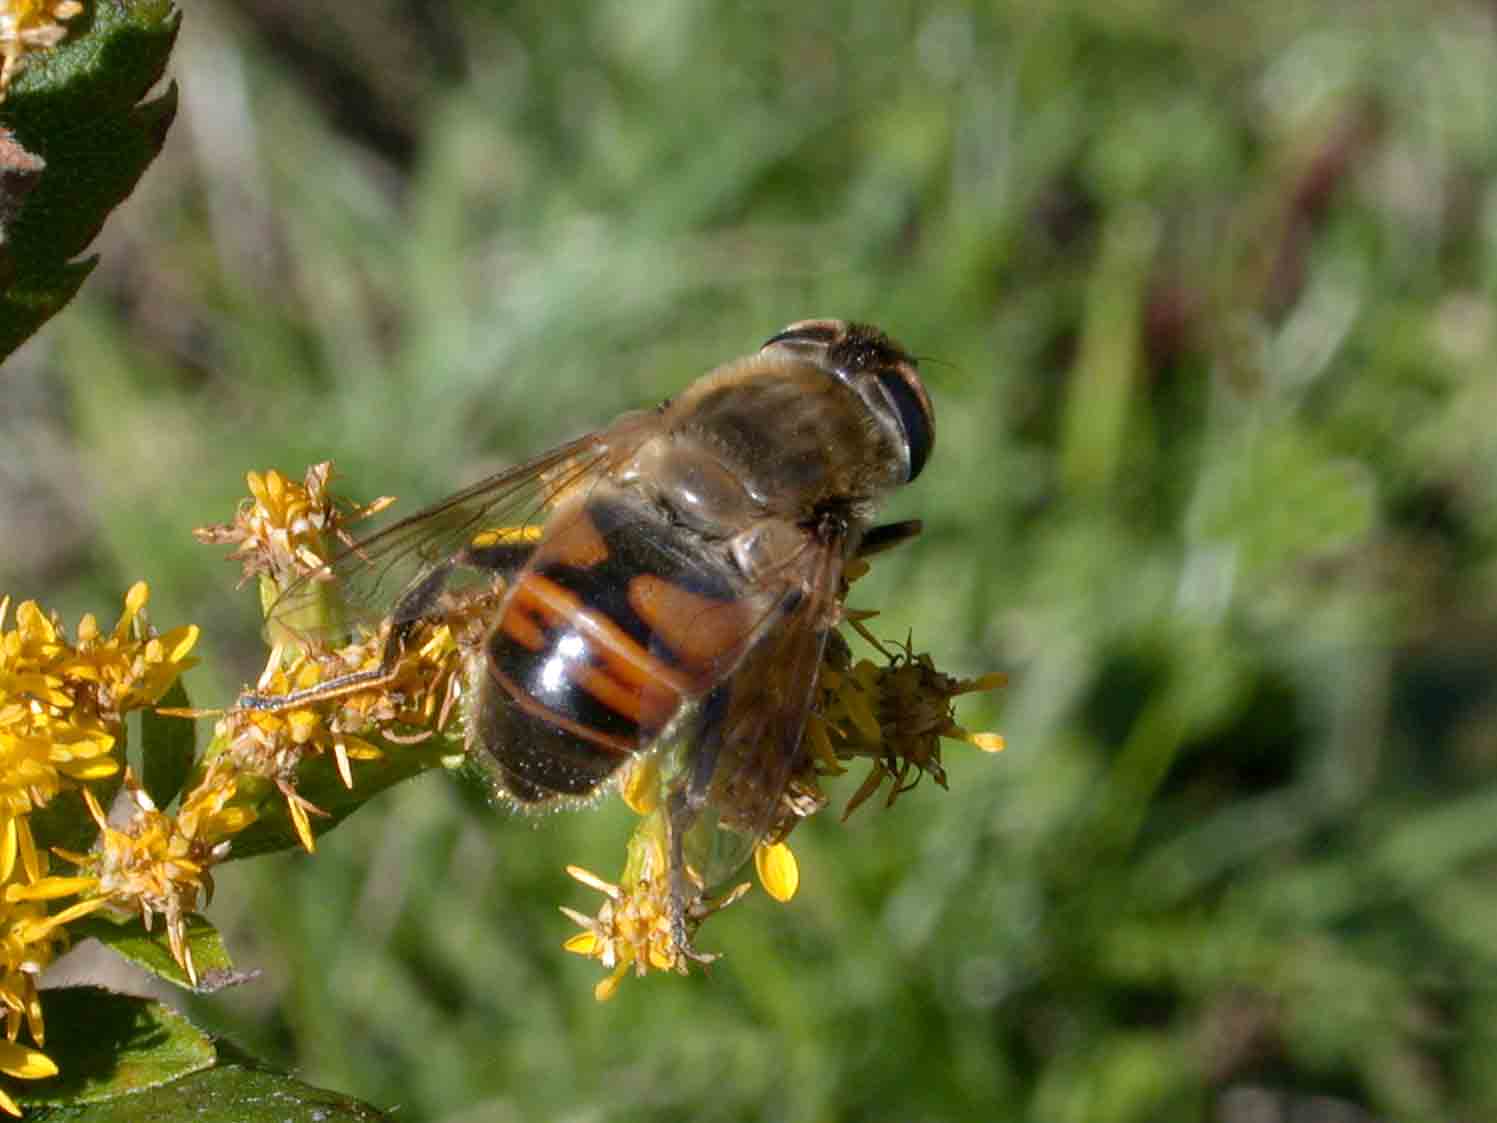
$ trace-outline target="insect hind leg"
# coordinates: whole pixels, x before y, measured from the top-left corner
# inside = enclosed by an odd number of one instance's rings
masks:
[[[460,568],[491,572],[507,580],[521,569],[535,548],[532,540],[503,541],[480,547],[469,546],[437,565],[403,593],[390,613],[379,666],[367,670],[341,675],[310,687],[275,695],[249,691],[236,699],[235,708],[276,712],[312,702],[327,700],[386,685],[393,680],[400,656],[411,633],[423,621],[438,616],[442,598],[452,574]]]

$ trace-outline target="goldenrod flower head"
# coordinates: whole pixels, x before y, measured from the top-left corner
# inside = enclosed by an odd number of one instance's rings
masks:
[[[57,1075],[58,1068],[40,1049],[27,1046],[17,1041],[23,1025],[38,1046],[46,1044],[37,980],[42,970],[55,956],[58,948],[66,945],[66,934],[60,927],[47,925],[46,903],[38,901],[0,901],[0,1005],[5,1010],[6,1038],[0,1042],[0,1073],[20,1079],[38,1079]],[[19,1117],[21,1110],[9,1094],[0,1088],[0,1110]]]
[[[0,895],[0,1006],[5,1016],[5,1037],[0,1042],[0,1073],[22,1079],[39,1079],[56,1075],[59,1069],[41,1050],[18,1042],[23,1027],[37,1046],[45,1046],[45,1027],[36,983],[42,971],[69,942],[65,924],[104,905],[103,899],[81,900],[55,913],[49,913],[47,902],[92,890],[97,882],[91,877],[43,877],[46,856],[33,853],[18,868],[13,865],[4,877],[4,891]],[[0,1088],[0,1110],[19,1116],[19,1106]]]
[[[333,495],[328,486],[332,473],[331,461],[310,466],[302,482],[294,482],[272,468],[263,474],[248,471],[246,479],[251,495],[241,503],[232,522],[200,528],[194,532],[200,541],[212,544],[232,543],[238,546],[229,557],[242,561],[244,579],[268,575],[281,590],[296,578],[317,570],[330,559],[338,543],[351,541],[341,528],[347,523],[373,515],[394,501],[386,496],[365,505],[351,504]]]
[[[255,692],[261,705],[234,707],[218,723],[215,739],[220,748],[217,758],[240,772],[269,779],[281,790],[299,839],[309,852],[316,848],[309,817],[322,812],[295,792],[296,769],[309,757],[331,754],[345,787],[354,787],[350,760],[377,759],[384,751],[373,741],[417,742],[448,729],[461,688],[464,654],[451,626],[445,622],[419,626],[402,646],[387,671],[383,671],[385,637],[372,635],[331,652],[298,651],[283,664],[284,650],[275,650]],[[377,680],[340,690],[336,682],[352,674],[377,673]],[[283,707],[273,704],[282,696],[289,700]],[[331,687],[325,695],[316,692],[323,684]]]
[[[213,894],[211,867],[228,856],[228,838],[253,820],[246,810],[227,807],[234,794],[236,781],[230,770],[218,769],[186,798],[177,817],[158,810],[127,769],[124,789],[130,805],[121,823],[112,826],[92,793],[85,788],[84,798],[101,834],[95,850],[85,855],[63,855],[89,873],[96,904],[139,915],[147,931],[152,928],[156,915],[164,918],[172,954],[195,984],[196,972],[185,936],[188,915]]]
[[[189,656],[200,634],[197,625],[181,626],[157,637],[149,627],[144,610],[150,594],[146,582],[137,582],[126,594],[125,609],[112,632],[102,633],[91,613],[80,620],[76,648],[59,665],[60,674],[71,681],[91,684],[93,710],[113,717],[157,703],[181,674],[198,662]]]
[[[27,53],[53,48],[67,35],[67,29],[60,24],[81,13],[84,6],[77,0],[0,0],[0,57],[4,58],[0,70],[0,100],[22,67]]]
[[[193,661],[188,656],[198,637],[197,627],[182,627],[157,637],[148,626],[143,609],[150,593],[140,582],[126,594],[124,613],[111,633],[102,633],[92,615],[81,619],[76,645],[69,641],[58,622],[29,600],[16,607],[14,629],[5,629],[9,599],[0,600],[0,842],[6,843],[0,854],[15,854],[16,817],[48,803],[62,788],[115,774],[120,766],[114,752],[122,738],[124,713],[155,703]],[[0,861],[0,875],[8,876],[9,866]]]
[[[707,917],[740,899],[751,886],[743,883],[716,900],[707,900],[698,884],[686,886],[687,899],[678,903],[684,931],[676,927],[672,896],[676,892],[668,860],[664,814],[653,814],[644,820],[630,842],[628,861],[619,886],[577,866],[567,866],[567,872],[580,882],[604,894],[605,902],[592,918],[567,907],[560,910],[584,930],[562,944],[567,951],[599,960],[611,974],[595,986],[595,997],[602,1002],[612,997],[628,971],[642,977],[651,970],[686,973],[690,962],[711,962],[716,956],[695,952],[688,941]]]

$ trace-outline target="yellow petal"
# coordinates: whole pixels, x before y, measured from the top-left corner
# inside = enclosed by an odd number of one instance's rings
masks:
[[[164,638],[169,644],[174,640],[167,660],[174,663],[182,662],[195,645],[200,635],[200,628],[196,625],[189,625],[184,628],[175,629]]]
[[[40,1079],[54,1076],[59,1072],[54,1062],[39,1050],[27,1047],[11,1041],[0,1041],[0,1072],[23,1079]]]
[[[611,999],[617,991],[623,976],[624,964],[620,966],[613,974],[596,984],[594,990],[595,999],[600,1002],[605,1002]]]
[[[962,740],[985,752],[996,753],[1005,749],[1005,740],[1002,735],[990,732],[974,733],[952,723],[940,731],[942,736],[952,739]]]
[[[137,581],[127,592],[125,600],[126,613],[130,617],[136,616],[147,603],[149,596],[149,589],[147,583],[143,581]]]
[[[798,890],[799,880],[798,864],[789,846],[781,842],[770,845],[758,845],[755,850],[755,865],[761,883],[768,894],[776,900],[783,903],[791,900]]]
[[[84,788],[82,792],[87,809],[98,827],[102,830],[107,826],[106,817],[97,799],[90,789]]]
[[[636,756],[626,769],[621,786],[621,795],[626,805],[638,815],[645,816],[654,811],[659,805],[659,767],[656,756]]]
[[[18,847],[18,820],[12,816],[5,819],[3,827],[0,827],[0,882],[8,882],[14,870]]]
[[[311,829],[307,812],[301,802],[293,797],[288,799],[288,807],[296,833],[304,848],[309,854],[315,852],[315,840]]]
[[[341,737],[349,759],[368,760],[380,759],[384,755],[382,750],[366,740],[352,734],[342,734]]]
[[[211,820],[213,837],[220,838],[237,834],[255,821],[258,814],[250,807],[235,807],[226,809],[213,816]]]
[[[81,780],[96,780],[114,775],[118,770],[118,762],[112,758],[106,757],[99,757],[88,761],[71,764],[64,770],[68,776]]]
[[[95,888],[99,882],[97,878],[86,876],[73,877],[45,877],[30,885],[13,884],[6,886],[5,897],[6,901],[33,900],[47,900],[70,896]]]
[[[294,710],[287,719],[293,743],[301,744],[305,743],[313,737],[320,722],[319,716],[313,710]]]
[[[584,931],[574,935],[563,943],[563,949],[574,954],[590,957],[596,954],[599,944],[597,937],[592,931]]]
[[[334,740],[333,751],[336,767],[342,782],[347,790],[352,790],[353,783],[346,742],[341,738]]]
[[[23,818],[17,822],[17,840],[22,865],[28,881],[35,882],[41,877],[41,863],[31,831],[28,819]]]

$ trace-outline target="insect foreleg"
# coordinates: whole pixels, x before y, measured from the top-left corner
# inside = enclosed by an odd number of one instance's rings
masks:
[[[898,546],[916,537],[924,529],[921,519],[904,521],[876,526],[867,531],[858,546],[856,556],[860,558],[865,558]]]

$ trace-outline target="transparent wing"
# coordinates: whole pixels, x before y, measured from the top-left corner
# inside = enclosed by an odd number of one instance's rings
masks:
[[[591,486],[605,471],[630,455],[649,434],[641,416],[630,415],[609,427],[563,445],[532,460],[497,473],[348,547],[323,567],[298,580],[275,601],[268,615],[268,630],[307,640],[339,641],[360,624],[372,628],[389,616],[399,621],[417,618],[443,594],[459,592],[523,561],[534,528],[544,524],[552,509],[564,498]]]
[[[840,536],[831,541],[810,543],[799,560],[799,595],[775,624],[771,625],[721,688],[726,695],[717,701],[716,726],[702,730],[703,743],[716,747],[707,801],[715,811],[718,836],[710,842],[714,856],[703,871],[710,884],[738,869],[753,847],[787,813],[782,801],[790,782],[805,761],[804,731],[816,694],[823,653],[834,620],[843,566],[843,542]]]

